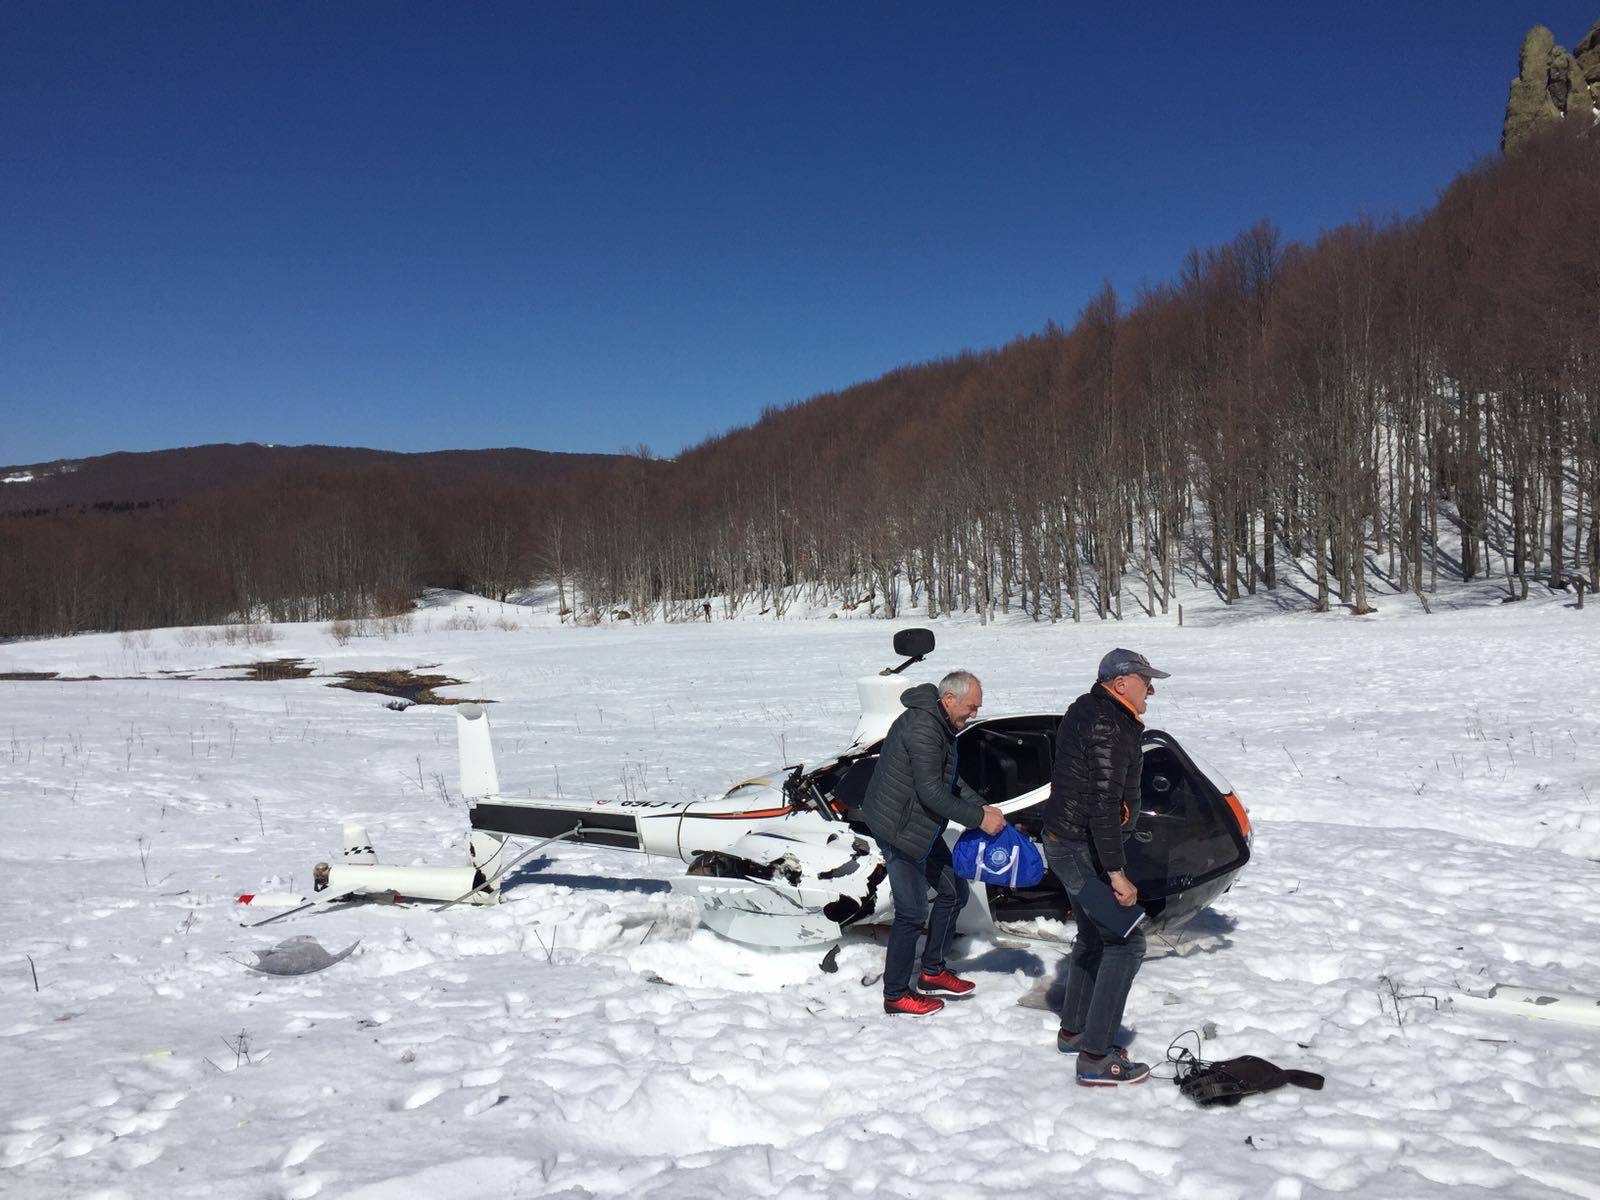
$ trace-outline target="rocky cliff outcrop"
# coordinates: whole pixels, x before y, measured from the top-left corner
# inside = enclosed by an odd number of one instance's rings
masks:
[[[1572,52],[1557,44],[1553,33],[1543,26],[1534,26],[1525,37],[1520,50],[1518,75],[1511,83],[1502,135],[1502,151],[1511,152],[1539,127],[1572,118],[1594,122],[1600,109],[1600,23],[1596,24]]]

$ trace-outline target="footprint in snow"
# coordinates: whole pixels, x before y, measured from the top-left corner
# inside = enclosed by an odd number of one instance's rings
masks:
[[[281,1193],[282,1200],[309,1200],[319,1194],[322,1188],[322,1181],[317,1177],[308,1175],[297,1179],[285,1185]]]
[[[62,1141],[61,1135],[47,1132],[26,1133],[9,1138],[0,1143],[0,1167],[11,1168],[39,1159],[52,1152]]]
[[[149,1111],[170,1111],[174,1109],[186,1099],[187,1093],[169,1091],[152,1094],[145,1105]]]
[[[81,1157],[113,1141],[115,1137],[112,1133],[97,1130],[92,1132],[73,1133],[60,1142],[59,1156],[64,1159]]]
[[[171,1105],[163,1108],[151,1105],[140,1111],[124,1108],[111,1111],[103,1123],[113,1137],[123,1138],[136,1134],[154,1133],[162,1129],[171,1117]]]
[[[409,1111],[430,1103],[448,1090],[492,1088],[502,1080],[502,1073],[499,1069],[491,1067],[468,1072],[454,1083],[438,1078],[425,1082],[414,1089],[396,1106],[399,1111]],[[473,1115],[497,1104],[503,1098],[492,1093],[480,1107],[474,1108],[478,1101],[469,1102],[467,1115]]]
[[[448,1085],[439,1081],[429,1081],[413,1090],[398,1106],[399,1110],[404,1111],[413,1110],[429,1103],[448,1090]]]
[[[471,1100],[463,1106],[463,1116],[473,1117],[494,1108],[507,1101],[510,1097],[492,1090]]]
[[[295,1140],[286,1152],[279,1165],[284,1170],[301,1165],[318,1149],[325,1143],[321,1137],[305,1136]]]
[[[149,1164],[159,1158],[164,1152],[164,1146],[155,1142],[136,1142],[132,1143],[119,1143],[116,1149],[116,1156],[119,1169],[126,1171],[135,1169]]]

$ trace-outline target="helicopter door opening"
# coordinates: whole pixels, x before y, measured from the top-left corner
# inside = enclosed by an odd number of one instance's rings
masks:
[[[957,740],[958,757],[957,770],[963,780],[989,804],[999,805],[1048,787],[1053,766],[1055,736],[1059,716],[1026,716],[980,721],[963,730]],[[1037,830],[1024,830],[1034,837],[1040,836]]]
[[[1001,805],[1032,795],[1032,802],[1006,811],[1008,821],[1036,842],[1042,842],[1044,809],[1054,762],[1055,738],[1059,715],[991,719],[972,725],[959,736],[958,774],[989,804]],[[1027,921],[1040,916],[1063,921],[1070,917],[1066,894],[1054,875],[1048,872],[1036,887],[1024,888],[987,887],[987,899],[993,918],[1003,922]]]

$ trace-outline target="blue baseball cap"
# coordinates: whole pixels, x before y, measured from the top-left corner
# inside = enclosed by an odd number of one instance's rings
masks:
[[[1125,675],[1138,675],[1148,678],[1170,678],[1170,673],[1153,668],[1147,658],[1142,654],[1123,648],[1119,648],[1111,651],[1102,658],[1098,670],[1098,680],[1103,682]]]

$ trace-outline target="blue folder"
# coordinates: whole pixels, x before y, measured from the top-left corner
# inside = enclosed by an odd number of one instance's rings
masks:
[[[1125,938],[1145,920],[1147,915],[1141,905],[1123,906],[1119,904],[1110,885],[1101,879],[1094,878],[1071,899],[1074,909],[1083,913],[1105,932],[1116,938]]]

